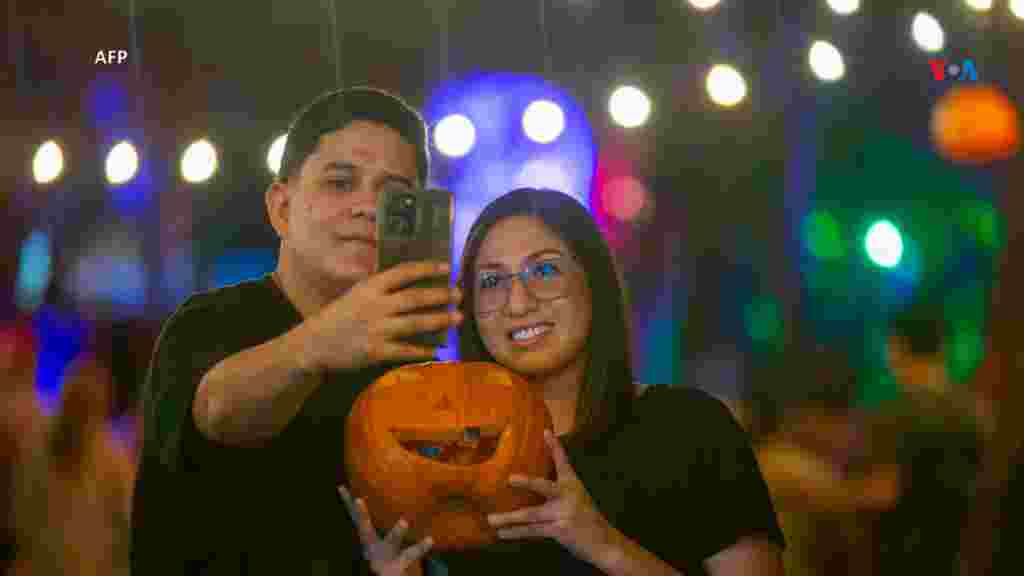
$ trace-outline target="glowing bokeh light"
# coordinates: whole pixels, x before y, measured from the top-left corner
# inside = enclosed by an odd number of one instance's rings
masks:
[[[557,104],[548,100],[538,100],[531,103],[524,112],[522,123],[524,131],[529,138],[537,143],[546,144],[555,141],[564,129],[565,123],[564,113]]]
[[[119,185],[127,183],[136,175],[139,165],[139,157],[136,149],[129,141],[121,141],[111,148],[107,156],[106,163],[106,176],[109,183],[113,185]]]
[[[842,15],[849,15],[858,11],[860,7],[860,0],[828,0],[827,3],[830,8],[837,14]]]
[[[838,222],[832,214],[826,211],[814,211],[807,216],[804,222],[804,239],[809,252],[816,258],[820,260],[837,260],[843,257],[846,251],[842,238],[841,230]]]
[[[884,268],[892,268],[898,265],[903,258],[904,245],[902,237],[899,231],[893,223],[887,220],[883,220],[873,224],[868,230],[865,239],[865,249],[872,262]]]
[[[463,114],[452,114],[442,119],[434,128],[434,143],[438,150],[446,156],[453,158],[463,157],[471,151],[476,141],[476,130],[471,120]]]
[[[842,78],[845,74],[845,66],[842,55],[836,47],[829,43],[824,41],[815,41],[811,47],[809,53],[809,63],[813,72],[818,78],[826,82],[833,82]]]
[[[695,9],[701,11],[707,11],[719,5],[721,0],[688,0],[689,4]]]
[[[63,171],[64,167],[64,156],[61,148],[54,140],[50,140],[39,146],[33,158],[32,168],[34,180],[40,184],[47,184],[52,182],[59,178]]]
[[[747,94],[747,87],[743,76],[733,67],[726,65],[715,65],[709,72],[706,79],[706,90],[712,101],[723,107],[733,107],[743,101]]]
[[[648,191],[642,182],[631,176],[624,176],[609,181],[602,189],[602,204],[607,213],[619,221],[626,222],[635,220],[642,212],[648,201]]]
[[[927,52],[937,52],[943,49],[945,45],[945,34],[941,25],[935,17],[925,12],[919,12],[913,17],[911,29],[913,39],[921,49]]]
[[[46,289],[49,285],[52,277],[52,267],[51,244],[49,236],[45,232],[35,229],[22,244],[20,254],[16,283],[16,304],[19,309],[27,312],[33,310],[42,304]]]
[[[218,167],[217,152],[208,140],[202,139],[190,144],[183,154],[180,167],[182,176],[185,181],[191,183],[199,183],[208,180],[214,173]]]
[[[610,116],[615,123],[626,128],[633,128],[641,126],[647,122],[651,112],[651,103],[647,95],[637,87],[631,86],[623,86],[614,90],[609,98],[608,107]]]
[[[272,174],[277,175],[280,169],[284,151],[287,140],[287,134],[281,134],[280,136],[276,137],[268,148],[267,157],[267,164],[268,168]]]
[[[975,11],[980,12],[985,12],[991,10],[993,4],[993,0],[965,0],[964,2],[967,7]]]
[[[515,187],[525,187],[549,189],[567,194],[581,200],[582,191],[578,190],[570,171],[564,164],[556,159],[538,159],[527,162],[518,173],[515,180]]]

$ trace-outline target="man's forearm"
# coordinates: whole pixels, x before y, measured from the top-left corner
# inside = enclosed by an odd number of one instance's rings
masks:
[[[239,445],[253,444],[274,436],[283,430],[299,411],[306,400],[320,385],[320,375],[306,359],[303,329],[301,325],[295,329],[261,345],[244,350],[221,361],[205,374],[199,386],[193,405],[193,415],[198,429],[209,438],[226,444]]]

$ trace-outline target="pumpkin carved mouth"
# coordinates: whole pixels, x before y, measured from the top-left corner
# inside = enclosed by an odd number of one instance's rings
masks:
[[[495,455],[501,436],[505,429],[505,425],[485,425],[446,430],[429,430],[406,428],[392,428],[391,433],[403,449],[428,459],[456,466],[474,466],[487,461]]]

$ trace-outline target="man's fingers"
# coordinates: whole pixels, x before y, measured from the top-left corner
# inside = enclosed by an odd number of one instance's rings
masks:
[[[392,314],[402,314],[421,309],[453,305],[457,306],[461,303],[462,297],[461,291],[456,288],[439,287],[435,288],[410,288],[402,290],[388,296],[388,304],[385,312]]]
[[[398,342],[385,344],[379,358],[380,361],[415,361],[433,358],[436,353],[436,349],[432,347],[426,347]]]
[[[447,278],[450,273],[450,266],[447,262],[435,261],[418,261],[414,262],[405,262],[376,274],[367,281],[376,288],[384,292],[392,292],[419,280],[442,277]]]
[[[464,315],[458,311],[448,311],[446,312],[412,313],[386,319],[383,332],[393,338],[407,337],[419,334],[447,330],[460,324]]]

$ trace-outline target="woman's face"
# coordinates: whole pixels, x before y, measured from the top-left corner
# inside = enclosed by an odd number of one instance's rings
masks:
[[[499,363],[524,376],[541,377],[559,372],[582,359],[591,324],[591,295],[583,270],[561,238],[535,217],[515,216],[500,221],[492,227],[482,242],[470,280],[474,282],[476,319],[484,346]]]

